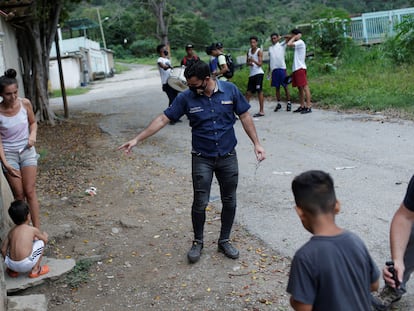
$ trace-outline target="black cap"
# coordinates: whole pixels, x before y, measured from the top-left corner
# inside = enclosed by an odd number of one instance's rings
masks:
[[[187,49],[193,48],[193,45],[191,44],[187,44],[186,46],[186,50]]]
[[[223,44],[221,42],[217,42],[215,45],[215,47],[219,49],[223,48]]]

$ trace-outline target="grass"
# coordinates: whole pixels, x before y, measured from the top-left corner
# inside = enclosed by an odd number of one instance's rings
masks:
[[[85,87],[80,87],[76,88],[67,88],[66,91],[66,95],[68,96],[81,95],[87,93],[89,90],[89,88]],[[53,90],[50,95],[51,98],[59,97],[63,96],[62,95],[60,88],[59,90]]]
[[[414,80],[413,66],[397,66],[383,59],[379,59],[370,55],[374,52],[361,49],[359,55],[360,62],[352,62],[352,59],[345,59],[339,64],[336,71],[325,73],[311,72],[309,82],[312,94],[313,100],[323,107],[329,108],[350,109],[357,109],[372,112],[383,111],[389,109],[397,109],[410,113],[414,112],[413,106],[414,90],[411,85]]]
[[[130,70],[130,68],[126,65],[121,62],[115,62],[114,66],[115,70],[115,74],[119,74],[126,71]]]

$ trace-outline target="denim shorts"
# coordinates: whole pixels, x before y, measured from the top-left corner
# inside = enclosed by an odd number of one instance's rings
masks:
[[[30,166],[37,166],[37,161],[39,157],[34,146],[30,147],[32,148],[26,149],[21,153],[19,152],[6,152],[5,150],[5,156],[8,162],[14,169],[19,170],[23,167]],[[3,165],[3,171],[6,172],[6,171]]]

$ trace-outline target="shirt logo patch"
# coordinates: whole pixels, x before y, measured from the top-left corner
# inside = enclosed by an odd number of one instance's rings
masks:
[[[231,101],[221,101],[221,104],[224,105],[231,105],[234,103]]]
[[[196,107],[192,107],[190,108],[189,113],[196,113],[204,111],[205,110],[201,107],[200,106]]]

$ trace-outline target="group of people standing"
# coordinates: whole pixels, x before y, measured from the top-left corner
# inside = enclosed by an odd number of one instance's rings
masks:
[[[275,87],[277,103],[274,109],[275,113],[282,108],[280,88],[284,88],[287,103],[286,106],[286,111],[291,111],[292,108],[288,86],[291,81],[293,87],[298,87],[300,106],[292,112],[306,114],[312,112],[311,99],[311,95],[307,79],[306,52],[306,45],[302,38],[302,32],[298,29],[293,29],[288,35],[282,36],[277,33],[272,33],[270,37],[272,44],[269,48],[269,65],[267,71],[268,78],[271,79],[271,86]],[[262,68],[263,60],[263,53],[258,46],[258,39],[255,35],[250,38],[250,48],[247,53],[246,62],[250,69],[249,79],[246,96],[249,100],[253,93],[257,93],[259,102],[259,111],[253,117],[261,117],[265,115],[264,108],[263,84],[264,72]],[[288,77],[287,72],[285,57],[287,47],[294,48],[294,56],[292,68],[292,74]]]
[[[286,111],[291,111],[292,107],[288,85],[292,82],[292,86],[298,88],[299,98],[299,107],[292,112],[297,113],[306,114],[312,112],[311,98],[311,94],[307,79],[306,52],[306,45],[302,38],[302,32],[298,29],[293,29],[290,34],[282,36],[277,33],[272,33],[270,37],[272,44],[269,48],[269,65],[267,71],[267,75],[271,82],[271,86],[275,87],[277,103],[274,109],[275,113],[282,108],[281,101],[281,88],[283,88],[286,96]],[[258,37],[252,35],[249,39],[250,47],[247,52],[246,57],[246,65],[249,66],[249,77],[245,97],[249,103],[253,94],[257,94],[259,103],[259,111],[252,116],[256,118],[265,116],[264,105],[263,82],[264,78],[263,61],[263,52],[258,45]],[[230,80],[224,74],[229,71],[221,41],[212,44],[206,48],[206,52],[210,57],[209,66],[212,77],[225,81]],[[173,68],[170,61],[168,47],[167,45],[161,44],[156,48],[159,55],[157,62],[162,84],[162,89],[168,95],[170,105],[179,92],[167,84],[168,78]],[[181,66],[186,66],[199,59],[193,49],[193,45],[190,44],[186,46],[186,53],[181,62]],[[294,49],[292,69],[292,74],[288,76],[286,65],[285,57],[287,46]]]

